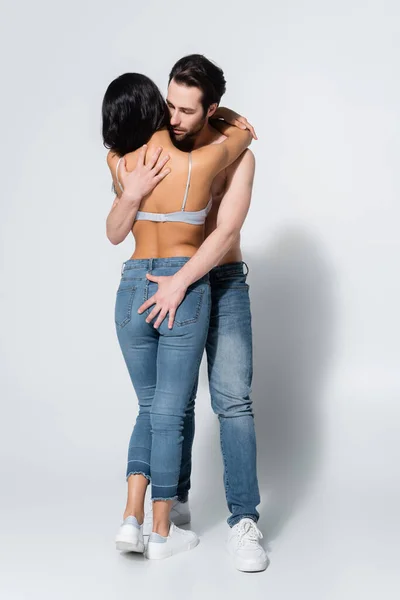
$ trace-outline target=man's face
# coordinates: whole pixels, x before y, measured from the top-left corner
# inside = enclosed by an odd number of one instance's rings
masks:
[[[205,114],[201,101],[202,93],[200,89],[196,87],[190,87],[177,83],[172,79],[168,87],[167,100],[167,104],[169,109],[170,115],[171,134],[174,140],[178,143],[190,143],[202,129],[207,121],[207,113]]]

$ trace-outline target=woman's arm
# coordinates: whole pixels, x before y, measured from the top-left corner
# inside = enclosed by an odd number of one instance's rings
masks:
[[[109,240],[112,244],[116,245],[124,241],[131,230],[142,199],[136,192],[132,193],[123,192],[118,183],[116,175],[116,168],[119,157],[110,151],[107,156],[107,163],[112,176],[114,190],[117,194],[114,200],[113,204],[106,221],[106,234]],[[126,171],[125,164],[125,159],[120,161],[119,170],[119,178],[122,183]]]
[[[124,191],[119,186],[116,175],[116,169],[119,157],[110,151],[107,157],[107,162],[111,172],[115,191],[117,195],[114,201],[106,222],[106,233],[109,240],[116,245],[124,241],[131,230],[138,210],[144,197],[148,195],[160,181],[168,175],[171,169],[162,170],[169,159],[169,154],[158,161],[163,148],[158,148],[146,166],[145,163],[147,147],[145,144],[139,152],[137,164],[134,170],[130,172],[126,171],[125,159],[120,161],[118,173],[118,177]],[[127,187],[131,191],[125,191]]]
[[[212,179],[222,170],[234,162],[250,144],[252,140],[252,133],[248,130],[242,130],[223,121],[217,120],[212,122],[212,126],[228,138],[219,144],[212,144],[201,148],[193,152],[193,157],[197,156],[202,165],[210,169],[210,174]]]
[[[124,241],[131,230],[138,210],[141,202],[141,198],[136,199],[123,194],[120,197],[116,196],[106,221],[106,233],[108,238],[112,244],[116,245]]]
[[[221,107],[219,106],[215,112],[212,117],[211,124],[213,119],[223,119],[224,121],[241,129],[249,129],[252,134],[254,139],[258,140],[254,127],[249,123],[247,119],[234,111],[226,107]]]

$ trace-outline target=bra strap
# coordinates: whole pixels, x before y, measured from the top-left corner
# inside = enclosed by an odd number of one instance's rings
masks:
[[[118,171],[120,163],[123,158],[124,157],[120,157],[117,163],[116,168],[116,179],[119,186],[122,192],[124,191],[121,183],[118,176]]]
[[[191,178],[192,164],[192,155],[190,151],[189,156],[189,160],[188,175],[185,193],[181,210],[184,211],[186,206],[187,199],[190,185]]]

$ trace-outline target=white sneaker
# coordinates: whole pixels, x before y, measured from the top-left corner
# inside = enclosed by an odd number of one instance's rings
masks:
[[[191,519],[191,514],[189,505],[189,501],[183,503],[176,500],[173,504],[171,509],[170,516],[170,521],[174,523],[175,525],[180,526],[190,523]],[[150,535],[152,531],[153,517],[153,504],[151,501],[147,506],[143,526],[143,535],[146,536]]]
[[[145,556],[149,559],[164,559],[170,557],[175,554],[193,549],[199,544],[199,538],[194,532],[180,529],[173,523],[171,523],[168,537],[163,537],[153,532],[150,535],[146,550]]]
[[[176,500],[172,506],[170,514],[170,519],[177,527],[190,523],[191,519],[191,514],[188,500],[183,503],[177,500]]]
[[[252,572],[262,571],[266,569],[269,563],[268,556],[258,541],[263,538],[262,534],[253,520],[249,518],[243,518],[232,528],[230,534],[227,545],[229,553],[233,556],[235,566],[239,571]]]
[[[134,516],[128,516],[123,522],[118,531],[115,541],[117,550],[124,552],[134,552],[143,553],[144,551],[143,526],[140,525]]]

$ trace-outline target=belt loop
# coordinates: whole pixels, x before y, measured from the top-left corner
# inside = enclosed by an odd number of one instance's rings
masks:
[[[249,272],[249,268],[246,262],[242,261],[242,263],[246,268],[247,269],[246,273],[243,274],[246,276],[246,278]]]
[[[149,271],[150,273],[153,269],[153,260],[151,257],[149,260]]]
[[[126,263],[125,262],[122,264],[121,273],[121,278],[124,272]]]

